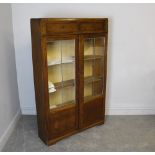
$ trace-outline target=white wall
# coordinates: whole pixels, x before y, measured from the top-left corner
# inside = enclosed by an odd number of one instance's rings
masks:
[[[30,24],[30,18],[53,17],[69,17],[67,18],[76,17],[109,17],[109,39],[108,62],[108,77],[107,100],[106,105],[108,114],[155,114],[155,17],[154,19],[155,11],[155,4],[12,4],[13,18],[13,25],[15,40],[15,48],[17,68],[20,102],[23,114],[30,114],[35,113],[35,101],[34,96],[33,75],[32,68],[31,47]]]
[[[2,149],[16,123],[20,113],[20,108],[18,92],[17,83],[16,71],[15,58],[15,52],[13,42],[13,35],[12,22],[11,5],[9,4],[0,4],[0,150]]]

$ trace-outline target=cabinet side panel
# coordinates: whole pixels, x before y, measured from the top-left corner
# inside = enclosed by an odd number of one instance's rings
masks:
[[[44,92],[44,86],[43,65],[43,54],[41,44],[41,27],[40,20],[31,20],[31,29],[32,45],[32,49],[33,67],[34,78],[35,94],[36,103],[37,113],[38,131],[39,136],[46,144],[48,140],[47,124],[46,111],[45,102],[44,104],[45,99]]]

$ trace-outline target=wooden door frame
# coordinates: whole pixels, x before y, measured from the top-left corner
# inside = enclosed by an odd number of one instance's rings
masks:
[[[49,120],[51,113],[51,111],[49,107],[49,100],[48,83],[48,71],[47,54],[47,42],[49,41],[66,40],[75,39],[75,81],[76,79],[75,91],[76,99],[75,97],[76,103],[75,107],[76,109],[76,118],[77,118],[75,126],[78,128],[78,124],[79,120],[78,121],[79,115],[79,96],[78,92],[79,78],[79,46],[79,40],[78,35],[67,35],[63,34],[65,35],[58,35],[42,36],[41,40],[42,46],[43,58],[42,56],[43,62],[43,76],[44,82],[43,80],[44,86],[44,88],[42,89],[44,92],[45,97],[44,99],[45,109],[47,117],[45,118],[47,118],[46,123],[47,121],[47,126],[48,134],[50,133],[49,128],[50,124],[50,120]]]
[[[105,47],[104,51],[105,49],[104,58],[104,68],[103,75],[104,73],[103,78],[104,84],[103,89],[105,90],[103,95],[104,99],[104,103],[105,102],[106,92],[106,84],[107,68],[107,50],[108,38],[108,34],[106,33],[91,33],[87,34],[83,34],[79,35],[79,63],[80,61],[79,66],[80,64],[79,69],[79,76],[80,74],[79,79],[80,83],[79,88],[79,98],[80,96],[79,101],[79,129],[81,129],[82,131],[83,125],[83,116],[84,110],[83,112],[84,96],[84,39],[89,38],[101,37],[105,37]],[[105,115],[105,110],[104,113]]]

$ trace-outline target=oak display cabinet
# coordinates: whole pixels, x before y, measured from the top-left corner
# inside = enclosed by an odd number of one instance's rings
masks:
[[[38,19],[31,19],[32,52],[34,77],[35,93],[37,113],[38,129],[39,136],[48,146],[66,137],[93,126],[102,124],[104,123],[105,107],[106,76],[107,50],[108,26],[108,18],[97,18],[73,19],[42,18]]]

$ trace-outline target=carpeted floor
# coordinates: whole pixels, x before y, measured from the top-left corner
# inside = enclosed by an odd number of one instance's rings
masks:
[[[155,115],[153,116],[106,116],[106,120],[104,125],[94,127],[85,131],[72,136],[61,141],[56,143],[56,144],[49,147],[44,144],[39,138],[37,134],[37,127],[36,116],[23,116],[20,120],[15,130],[11,136],[3,150],[5,152],[30,151],[28,152],[34,151],[38,152],[42,151],[49,152],[49,151],[56,152],[54,151],[63,152],[67,152],[65,151],[72,152],[70,151],[81,152],[85,151],[89,152],[94,151],[99,151],[103,152],[106,151],[113,152],[124,151],[131,152],[129,151],[144,152],[146,151],[151,152],[155,152]]]

